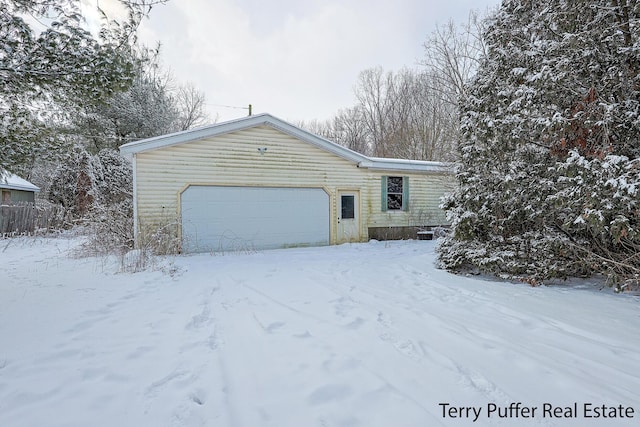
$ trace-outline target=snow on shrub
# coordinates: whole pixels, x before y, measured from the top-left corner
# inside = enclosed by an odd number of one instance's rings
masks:
[[[638,230],[640,170],[640,91],[640,78],[632,65],[640,60],[640,55],[630,29],[640,25],[640,12],[621,5],[586,8],[579,2],[534,2],[506,1],[488,23],[485,35],[487,53],[475,79],[469,86],[461,117],[463,139],[459,143],[460,164],[457,171],[458,189],[442,203],[452,223],[452,231],[443,240],[438,249],[441,267],[453,270],[475,270],[537,283],[554,278],[606,274],[611,284],[621,289],[638,285],[640,276],[640,234]]]

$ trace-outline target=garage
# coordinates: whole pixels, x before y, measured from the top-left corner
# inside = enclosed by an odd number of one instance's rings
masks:
[[[182,248],[184,252],[250,251],[255,250],[292,247],[328,245],[330,241],[329,234],[329,215],[330,207],[328,194],[321,188],[257,187],[211,186],[189,186],[181,195]]]

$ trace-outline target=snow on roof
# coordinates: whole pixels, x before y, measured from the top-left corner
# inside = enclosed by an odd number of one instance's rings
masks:
[[[441,172],[445,173],[451,171],[452,165],[453,164],[442,162],[388,158],[368,157],[368,161],[362,162],[358,166],[373,169],[402,170],[405,171],[424,171]]]
[[[224,122],[128,143],[121,146],[120,150],[122,154],[129,155],[175,145],[208,137],[216,136],[261,125],[268,125],[283,132],[355,163],[362,168],[390,170],[397,170],[419,172],[446,172],[449,165],[445,163],[398,159],[375,158],[363,155],[284,121],[269,114],[263,113]]]
[[[36,186],[28,181],[6,170],[0,169],[0,188],[5,189],[18,190],[23,191],[27,191],[40,192],[40,188]]]

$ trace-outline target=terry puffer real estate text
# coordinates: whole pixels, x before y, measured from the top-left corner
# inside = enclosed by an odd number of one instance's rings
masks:
[[[624,405],[612,406],[604,404],[584,403],[575,402],[566,406],[560,406],[549,403],[544,403],[540,406],[527,406],[520,402],[513,402],[508,405],[501,405],[494,403],[489,403],[485,406],[463,406],[446,403],[440,403],[442,417],[446,419],[467,419],[475,422],[482,418],[506,418],[510,419],[517,418],[571,418],[598,419],[611,418],[630,419],[635,417],[635,411],[634,407]]]

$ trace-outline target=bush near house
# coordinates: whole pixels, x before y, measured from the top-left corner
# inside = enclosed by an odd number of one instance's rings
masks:
[[[604,274],[618,290],[640,285],[640,146],[637,141],[640,130],[640,57],[638,27],[640,23],[640,11],[624,2],[592,1],[588,2],[503,0],[501,8],[488,22],[486,34],[487,52],[462,108],[463,138],[459,145],[458,189],[444,204],[452,222],[452,231],[439,248],[441,266],[451,270],[475,270],[536,283],[556,278]]]

